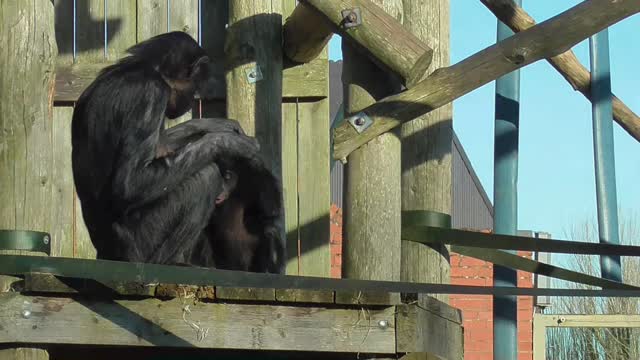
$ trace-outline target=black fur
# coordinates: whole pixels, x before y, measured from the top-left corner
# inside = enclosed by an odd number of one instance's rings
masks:
[[[259,150],[255,140],[245,135],[236,121],[225,119],[198,119],[185,122],[164,131],[164,119],[178,117],[188,111],[196,93],[202,98],[211,98],[217,81],[212,64],[203,49],[186,33],[174,32],[157,36],[134,46],[128,51],[131,55],[104,69],[77,101],[72,120],[72,161],[75,186],[81,203],[83,216],[99,258],[124,261],[215,266],[213,250],[219,243],[236,239],[212,239],[215,229],[226,225],[213,222],[216,199],[225,189],[224,172],[264,174],[257,177],[267,183],[251,187],[275,190],[277,199],[259,198],[260,192],[242,195],[242,200],[252,204],[257,219],[268,219],[273,214],[281,215],[282,205],[280,198],[281,190],[258,155]],[[284,239],[278,234],[276,239],[267,238],[257,251],[263,251],[275,264],[262,263],[251,271],[281,272],[284,261]],[[271,234],[270,223],[248,221],[247,228],[259,228]],[[242,179],[234,189],[233,196],[242,192],[246,185]],[[216,258],[224,259],[235,254],[217,253]],[[222,172],[218,164],[223,162],[229,167]],[[276,244],[262,248],[265,241]]]

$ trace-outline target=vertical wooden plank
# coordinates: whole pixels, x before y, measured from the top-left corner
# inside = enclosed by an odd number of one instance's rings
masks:
[[[51,234],[52,238],[51,251],[51,256],[74,257],[74,217],[76,195],[75,194],[71,161],[71,118],[74,107],[66,106],[64,107],[54,107],[53,112],[52,137],[52,168],[53,172],[52,181],[52,219]]]
[[[300,271],[299,247],[300,243],[299,223],[298,218],[299,214],[298,163],[298,107],[296,98],[295,102],[283,103],[282,112],[282,141],[283,191],[285,210],[285,227],[287,243],[287,263],[286,274],[291,275],[299,275]],[[288,16],[292,13],[296,5],[297,0],[282,0],[282,20],[283,24]]]
[[[75,194],[71,164],[71,131],[70,127],[73,110],[73,106],[58,106],[53,108],[52,137],[52,167],[53,171],[51,201],[53,205],[52,210],[51,239],[51,256],[73,257],[75,225],[74,221],[75,215]],[[74,39],[73,28],[73,19],[74,13],[73,0],[55,0],[55,30],[58,49],[57,64],[73,64],[73,43]]]
[[[451,183],[452,109],[452,104],[448,104],[410,122],[403,124],[401,128],[402,144],[402,211],[432,211],[451,215]],[[449,0],[404,0],[404,26],[418,37],[434,49],[433,59],[427,74],[439,68],[449,66]],[[450,269],[447,248],[437,250],[425,245],[409,241],[402,241],[402,266],[401,277],[402,281],[441,283],[449,283]],[[446,302],[447,295],[439,295],[435,297]]]
[[[105,61],[104,44],[104,0],[85,0],[81,1],[76,1],[76,45],[77,53],[76,62],[81,63],[97,63]]]
[[[299,252],[299,229],[298,214],[299,198],[298,179],[299,175],[298,170],[298,103],[283,103],[283,151],[282,155],[283,167],[283,191],[285,210],[285,227],[287,243],[287,260],[286,275],[299,275],[300,264],[298,256]]]
[[[107,59],[112,60],[116,60],[124,56],[128,48],[136,43],[136,2],[128,0],[106,0],[107,22]]]
[[[167,31],[167,0],[137,0],[137,42],[141,42],[151,37]]]
[[[329,107],[328,100],[325,99],[317,102],[305,103],[299,103],[298,116],[298,182],[300,251],[300,275],[330,277],[331,262],[330,243],[330,220],[329,216],[330,202],[330,176]]]
[[[201,37],[201,46],[205,49],[212,60],[217,64],[216,68],[219,73],[221,79],[224,79],[224,46],[226,30],[225,27],[228,21],[228,1],[201,1],[201,27],[200,31]],[[222,100],[216,101],[202,101],[202,115],[199,114],[200,109],[194,109],[194,117],[226,117],[226,101]]]
[[[35,0],[26,2],[4,1],[0,2],[0,132],[0,208],[0,229],[24,229],[50,232],[51,228],[51,215],[52,161],[51,151],[52,113],[52,97],[54,86],[54,75],[57,52],[54,25],[54,8],[52,2],[45,0]],[[0,291],[7,290],[13,281],[11,277],[0,277]]]

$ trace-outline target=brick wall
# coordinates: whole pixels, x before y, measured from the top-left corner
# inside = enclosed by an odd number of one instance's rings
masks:
[[[465,335],[465,360],[493,360],[493,344],[492,297],[480,295],[450,295],[450,304],[462,310]],[[488,286],[493,286],[493,264],[484,261],[454,253],[451,253],[451,283],[459,285]],[[533,318],[533,301],[531,297],[518,297],[518,360],[532,360]],[[533,282],[531,273],[518,271],[518,287],[532,287]],[[518,252],[519,256],[531,258],[531,253]]]
[[[330,211],[330,240],[331,262],[331,277],[336,278],[341,278],[342,254],[342,210],[332,203]]]

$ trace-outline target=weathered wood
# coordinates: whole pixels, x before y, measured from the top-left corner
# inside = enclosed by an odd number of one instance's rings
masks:
[[[298,193],[298,221],[300,241],[299,250],[300,275],[311,276],[330,277],[331,269],[330,230],[330,173],[329,108],[328,99],[324,99],[317,102],[307,103],[298,103]],[[328,89],[328,66],[325,70],[325,85]]]
[[[590,73],[588,69],[581,64],[573,51],[569,50],[559,55],[546,59],[572,86],[576,90],[580,92],[591,100],[590,83]],[[521,7],[511,0],[480,0],[497,18],[508,26],[515,32],[520,32],[528,29],[536,25],[535,20]],[[624,103],[612,93],[613,109],[613,115],[618,124],[637,140],[640,141],[640,118]]]
[[[7,360],[48,360],[49,358],[48,352],[46,350],[37,348],[9,348],[7,349],[0,349],[0,359]]]
[[[347,304],[360,305],[364,304],[371,305],[398,305],[402,303],[399,293],[375,292],[364,292],[360,291],[356,292],[350,291],[336,291],[335,296],[335,304]]]
[[[94,294],[109,295],[114,294],[126,296],[147,296],[151,297],[156,295],[156,286],[149,285],[131,282],[120,282],[100,283],[92,280],[82,279],[60,278],[48,273],[29,273],[25,274],[23,291],[28,292],[68,294],[75,294],[79,293],[86,294]],[[166,292],[166,287],[162,289]]]
[[[400,270],[400,142],[396,133],[388,132],[351,154],[350,160],[345,169],[345,210],[343,254],[343,277],[373,280],[400,280]],[[398,90],[401,85],[354,48],[353,45],[343,40],[343,76],[346,114],[354,114],[383,97]],[[377,1],[394,17],[401,16],[402,1]]]
[[[334,302],[334,292],[329,290],[319,290],[315,291],[311,290],[278,289],[277,289],[276,292],[276,300],[283,302],[315,303],[321,303],[330,304]]]
[[[285,209],[285,221],[287,260],[286,275],[299,275],[300,270],[299,253],[300,238],[298,216],[299,212],[298,181],[299,172],[298,171],[298,107],[297,102],[283,103],[283,117],[282,121],[283,133],[283,193]]]
[[[449,308],[445,311],[433,311],[434,306],[425,305],[424,301],[412,304],[397,306],[397,348],[399,353],[408,352],[424,352],[441,359],[463,360],[463,331],[461,317],[459,310],[455,309],[444,303],[440,303],[436,308]],[[443,317],[442,313],[458,312],[456,318]],[[437,302],[437,300],[425,298],[426,304],[430,302]]]
[[[275,293],[275,289],[263,288],[243,288],[221,287],[216,287],[216,296],[218,299],[231,300],[240,300],[263,301],[275,301],[276,297]]]
[[[96,299],[48,297],[31,297],[13,293],[0,295],[0,325],[5,331],[0,332],[0,343],[67,344],[128,346],[140,347],[157,346],[185,348],[247,349],[334,352],[366,352],[391,354],[396,352],[394,307],[381,308],[330,308],[303,306],[283,306],[244,304],[195,302],[182,298],[166,301],[157,299],[100,301]],[[389,327],[383,328],[376,326],[381,319],[387,321]],[[32,315],[22,316],[26,305]]]
[[[321,98],[328,97],[328,90],[326,86],[326,76],[324,72],[328,65],[327,59],[316,59],[310,63],[286,68],[283,72],[283,98]],[[95,78],[101,69],[112,63],[110,62],[102,62],[98,63],[59,64],[56,69],[57,74],[55,84],[54,102],[74,102],[84,90]],[[221,87],[216,93],[215,101],[225,100],[225,89]]]
[[[452,195],[452,144],[453,138],[452,104],[449,103],[431,112],[401,125],[402,153],[402,212],[421,211],[432,211],[451,215]],[[435,69],[450,65],[450,31],[449,0],[405,0],[404,26],[424,42],[437,45],[432,64],[428,72],[432,73]],[[401,260],[401,280],[413,282],[449,283],[450,269],[448,251],[446,247],[440,246],[436,249],[424,244],[403,240]],[[446,301],[447,295],[437,295],[439,299]],[[444,342],[452,346],[463,346],[452,342]]]
[[[401,26],[399,20],[403,18],[391,15],[383,9],[388,4],[380,5],[379,1],[361,0],[345,0],[337,1],[315,0],[304,0],[304,3],[310,5],[324,15],[334,26],[335,31],[339,32],[343,38],[353,43],[357,49],[369,55],[376,64],[399,75],[405,85],[409,88],[422,79],[432,60],[433,50],[414,35]],[[345,28],[345,22],[342,11],[349,9],[359,9],[361,24],[355,27]],[[304,19],[300,21],[294,21],[292,25],[305,23]],[[291,29],[293,33],[304,29]]]
[[[552,57],[565,51],[582,40],[607,27],[640,11],[640,2],[636,0],[588,0],[550,19],[487,48],[452,66],[439,69],[412,88],[400,94],[388,97],[369,107],[364,110],[373,121],[372,125],[359,135],[348,122],[334,130],[334,158],[343,159],[355,149],[384,133],[404,123],[449,103],[459,97],[501,76],[544,58]]]
[[[52,97],[55,77],[54,66],[58,50],[56,43],[54,25],[54,6],[52,2],[44,0],[24,2],[0,1],[0,124],[0,200],[0,229],[25,229],[49,232],[51,227],[54,187],[52,181],[54,170],[52,166]],[[26,348],[12,347],[0,350],[0,358],[10,360],[48,360],[47,351],[30,346]],[[6,291],[18,280],[14,277],[0,276],[0,292]]]
[[[295,62],[302,63],[306,63],[316,58],[326,47],[333,34],[333,29],[330,22],[313,8],[301,1],[295,8],[284,24],[283,33],[283,46],[284,54],[290,59]]]
[[[52,177],[54,173],[52,166],[51,140],[53,110],[51,101],[53,92],[55,61],[57,54],[54,26],[54,6],[50,1],[36,0],[27,2],[0,1],[0,135],[0,200],[0,229],[19,229],[49,232],[51,228],[52,203]],[[0,276],[0,291],[6,291],[16,278]],[[5,254],[12,252],[0,251]]]

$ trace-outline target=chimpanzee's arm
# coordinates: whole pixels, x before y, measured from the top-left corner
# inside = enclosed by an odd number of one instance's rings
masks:
[[[161,88],[155,87],[151,89],[147,88],[148,95],[137,99],[134,108],[125,115],[122,121],[123,127],[119,156],[112,184],[112,199],[116,208],[126,208],[133,205],[140,205],[154,200],[171,191],[205,166],[214,162],[221,156],[238,157],[250,157],[257,155],[258,151],[255,140],[237,132],[237,125],[232,125],[232,122],[223,122],[218,125],[219,132],[208,133],[197,140],[175,151],[174,155],[165,159],[155,159],[168,93]]]
[[[206,133],[214,133],[223,131],[227,131],[231,128],[244,136],[244,132],[237,121],[224,118],[203,118],[201,119],[192,119],[174,126],[168,129],[161,131],[158,147],[158,158],[168,156],[175,153],[176,150],[181,148],[192,142],[196,141]]]

